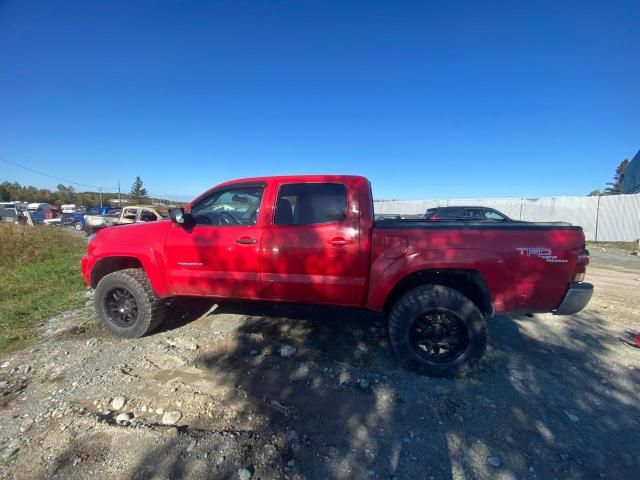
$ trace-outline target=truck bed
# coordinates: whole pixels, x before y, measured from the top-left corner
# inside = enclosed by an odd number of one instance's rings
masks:
[[[429,265],[433,270],[443,269],[478,270],[482,275],[492,298],[495,312],[547,312],[556,309],[561,301],[573,276],[578,258],[584,252],[585,244],[583,231],[580,227],[565,223],[535,223],[515,221],[511,222],[433,221],[418,219],[385,219],[376,222],[373,231],[371,278],[390,278],[395,282],[394,269],[403,275],[413,270],[412,265]]]

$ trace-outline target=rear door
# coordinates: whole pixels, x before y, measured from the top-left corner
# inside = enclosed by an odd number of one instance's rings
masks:
[[[263,297],[273,300],[350,305],[355,304],[365,285],[365,270],[359,261],[360,243],[359,216],[356,194],[349,195],[349,190],[343,182],[330,183],[285,183],[278,185],[273,197],[274,210],[263,232],[261,262]]]

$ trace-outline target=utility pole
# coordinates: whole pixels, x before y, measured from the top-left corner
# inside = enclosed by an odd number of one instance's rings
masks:
[[[100,205],[101,209],[103,207],[102,196],[102,188],[99,188],[100,200]]]
[[[118,206],[121,207],[122,207],[121,199],[120,182],[118,177]]]

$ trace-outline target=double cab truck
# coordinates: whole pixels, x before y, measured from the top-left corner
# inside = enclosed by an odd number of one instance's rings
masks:
[[[449,376],[464,373],[482,357],[487,341],[487,322],[496,314],[551,312],[561,316],[577,313],[587,305],[594,287],[584,281],[589,257],[582,228],[573,225],[518,222],[484,222],[457,220],[392,219],[375,221],[370,183],[360,176],[316,175],[251,178],[224,183],[207,191],[181,209],[173,209],[168,220],[101,230],[90,238],[81,265],[85,283],[96,289],[95,302],[98,315],[105,328],[124,337],[138,337],[155,330],[171,310],[168,306],[177,297],[200,297],[306,303],[366,308],[387,313],[390,342],[400,362],[412,371],[435,376]]]
[[[112,208],[102,215],[84,215],[84,228],[90,234],[107,227],[126,224],[142,222],[151,222],[163,219],[163,215],[155,208],[151,206],[129,206],[122,208]]]

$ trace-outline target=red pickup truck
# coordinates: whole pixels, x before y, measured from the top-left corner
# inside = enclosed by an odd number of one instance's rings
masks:
[[[253,178],[231,181],[212,188],[181,209],[172,210],[169,220],[105,229],[90,237],[86,254],[81,261],[85,282],[96,290],[95,302],[99,318],[109,331],[125,337],[139,337],[155,329],[167,314],[167,302],[174,297],[184,296],[296,302],[357,307],[389,312],[389,333],[392,346],[401,362],[410,369],[429,375],[443,376],[463,373],[481,357],[486,346],[487,322],[494,314],[545,312],[568,315],[582,310],[592,296],[593,286],[583,282],[589,259],[582,228],[565,224],[548,224],[507,221],[483,222],[459,220],[385,219],[375,222],[369,180],[358,176],[318,175]]]

